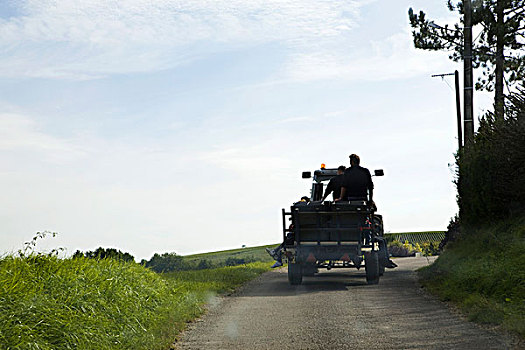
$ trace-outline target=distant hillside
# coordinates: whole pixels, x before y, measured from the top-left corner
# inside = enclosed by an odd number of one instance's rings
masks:
[[[220,251],[189,255],[183,257],[185,261],[190,262],[198,262],[201,260],[207,260],[214,265],[220,265],[225,263],[227,259],[243,259],[249,261],[266,261],[270,262],[272,259],[265,250],[266,247],[275,248],[279,243],[274,244],[254,247],[250,247]]]

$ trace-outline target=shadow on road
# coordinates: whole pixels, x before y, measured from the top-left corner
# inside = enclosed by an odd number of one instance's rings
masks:
[[[349,290],[349,288],[364,287],[368,287],[364,273],[364,271],[351,273],[347,272],[336,272],[332,271],[328,272],[323,271],[311,277],[303,277],[303,281],[301,285],[294,286],[289,284],[286,273],[271,273],[267,281],[262,287],[255,290],[251,288],[248,293],[244,293],[243,296],[270,297],[293,296],[312,293],[320,293],[334,291],[340,291]]]

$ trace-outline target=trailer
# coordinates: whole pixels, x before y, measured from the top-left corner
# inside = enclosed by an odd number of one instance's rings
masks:
[[[321,201],[325,182],[336,175],[337,169],[327,169],[323,167],[314,172],[313,182],[310,201],[300,201],[293,204],[288,212],[282,208],[283,236],[284,241],[283,250],[283,255],[288,263],[288,279],[290,284],[297,285],[302,283],[303,276],[314,276],[320,269],[351,268],[359,269],[364,266],[366,273],[367,284],[377,284],[389,262],[389,256],[384,235],[382,215],[377,215],[375,205],[368,202],[365,198],[339,202]],[[383,176],[383,170],[375,170],[375,176]],[[311,172],[303,172],[303,178],[311,178]],[[286,225],[290,220],[292,225]]]

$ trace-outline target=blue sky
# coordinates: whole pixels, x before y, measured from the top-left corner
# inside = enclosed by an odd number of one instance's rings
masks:
[[[309,185],[299,174],[325,163],[330,167],[348,163],[349,153],[359,153],[365,167],[385,169],[386,177],[376,179],[376,200],[389,231],[440,230],[457,210],[451,170],[456,143],[454,93],[446,83],[429,75],[461,70],[461,65],[447,60],[447,54],[413,50],[407,16],[408,7],[427,10],[437,23],[450,23],[455,20],[444,4],[425,1],[262,1],[184,1],[28,0],[22,1],[0,0],[0,206],[0,249],[6,252],[16,250],[38,230],[59,231],[59,236],[42,247],[63,246],[70,252],[103,246],[124,249],[139,258],[148,258],[155,252],[175,251],[180,254],[278,242],[280,238],[280,209],[308,193]],[[478,94],[475,100],[477,113],[490,106],[489,96]]]

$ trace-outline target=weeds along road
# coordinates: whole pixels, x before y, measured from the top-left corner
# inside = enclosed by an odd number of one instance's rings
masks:
[[[204,318],[191,325],[177,345],[177,349],[419,349],[504,349],[511,348],[509,340],[467,321],[450,311],[447,306],[427,294],[417,285],[415,269],[428,264],[427,258],[407,258],[395,260],[400,266],[393,270],[387,270],[378,285],[366,285],[364,270],[324,270],[314,277],[305,277],[301,286],[288,285],[286,269],[270,272],[251,282],[234,295],[219,299]]]

